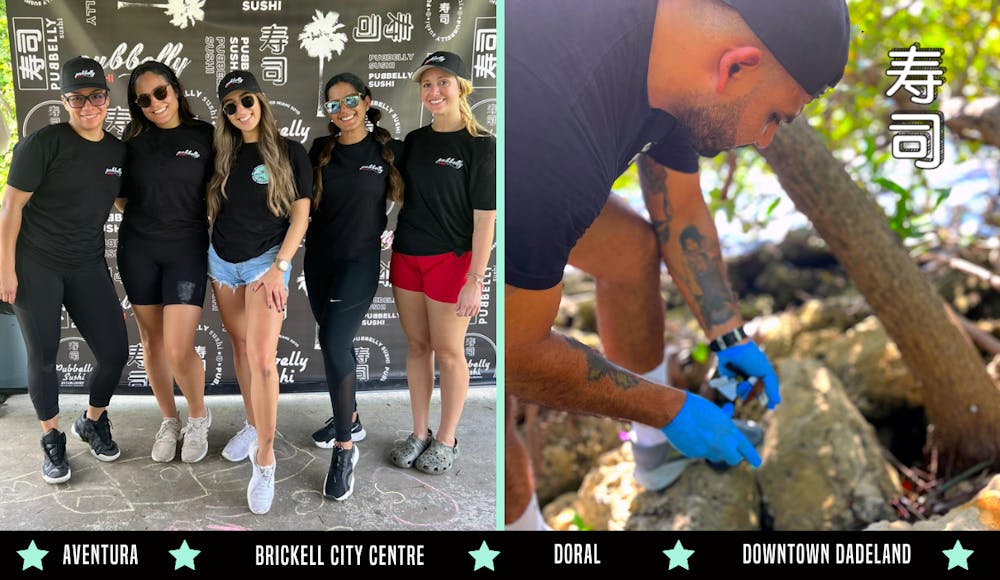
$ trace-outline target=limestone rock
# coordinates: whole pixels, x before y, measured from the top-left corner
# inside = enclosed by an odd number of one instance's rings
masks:
[[[835,375],[816,361],[789,359],[779,366],[778,373],[782,381],[782,403],[769,417],[761,455],[765,461],[756,474],[774,530],[855,530],[880,519],[893,518],[890,500],[900,493],[900,484],[896,474],[882,457],[875,431],[849,400],[842,385]]]
[[[597,462],[601,454],[622,445],[619,434],[627,425],[612,419],[546,410],[540,414],[533,433],[526,433],[526,442],[533,460],[536,490],[540,504],[544,505],[562,493],[578,490],[585,476]]]

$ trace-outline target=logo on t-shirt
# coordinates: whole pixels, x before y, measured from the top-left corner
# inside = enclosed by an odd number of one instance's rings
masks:
[[[105,168],[105,175],[109,176],[113,175],[114,176],[121,177],[122,173],[122,169],[119,167],[115,167]]]
[[[439,166],[449,166],[456,169],[461,169],[464,165],[462,160],[458,160],[449,156],[448,158],[439,158],[435,163]]]
[[[364,172],[370,172],[379,174],[383,174],[384,170],[384,166],[377,164],[370,164],[359,167],[359,171]]]
[[[95,78],[95,71],[91,69],[86,69],[78,72],[74,75],[74,79],[78,79],[83,77],[90,78]]]
[[[266,168],[264,164],[259,164],[253,169],[251,177],[254,182],[258,184],[269,184],[269,175]]]
[[[186,150],[181,150],[176,152],[176,157],[191,157],[196,159],[200,159],[200,152],[188,149],[184,149]]]

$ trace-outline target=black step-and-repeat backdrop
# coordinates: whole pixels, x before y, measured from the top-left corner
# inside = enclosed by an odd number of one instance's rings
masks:
[[[309,147],[314,138],[326,134],[327,120],[320,110],[320,91],[327,78],[339,72],[354,72],[372,88],[373,104],[383,111],[382,124],[397,139],[432,120],[420,104],[418,86],[408,78],[426,54],[438,50],[457,52],[465,60],[475,87],[469,104],[480,122],[495,133],[497,71],[496,0],[376,0],[372,1],[288,0],[149,0],[141,1],[89,0],[6,0],[19,129],[24,136],[46,125],[69,120],[58,98],[60,63],[79,54],[101,61],[113,93],[105,128],[119,137],[130,119],[126,99],[129,72],[145,60],[158,60],[171,66],[179,76],[195,115],[212,123],[218,111],[216,89],[219,79],[232,69],[253,70],[268,95],[284,135]],[[360,389],[405,388],[406,343],[387,277],[397,207],[390,207],[388,230],[384,233],[380,288],[355,340]],[[283,391],[325,389],[323,363],[301,271],[302,249],[295,256],[287,317],[279,341],[277,361]],[[481,308],[470,324],[464,345],[473,384],[493,384],[496,369],[494,255],[487,270]],[[230,349],[211,291],[196,336],[196,350],[204,362],[209,392],[235,392],[235,375],[230,358]],[[125,392],[150,392],[137,329],[116,265],[117,231],[122,215],[113,211],[106,225],[106,255],[129,321],[130,356],[122,378]],[[81,389],[94,367],[92,354],[65,311],[58,369],[62,386],[69,391]]]

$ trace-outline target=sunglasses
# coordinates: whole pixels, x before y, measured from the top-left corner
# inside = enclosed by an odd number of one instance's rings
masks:
[[[168,85],[163,85],[154,89],[151,94],[154,97],[159,101],[164,101],[168,94]],[[146,108],[150,107],[152,103],[150,94],[143,93],[136,98],[136,104],[142,108]]]
[[[336,114],[340,112],[342,105],[351,109],[356,108],[360,104],[362,97],[359,93],[348,95],[341,99],[328,101],[323,104],[324,110],[329,114]]]
[[[256,102],[256,98],[251,94],[244,94],[239,100],[240,104],[246,109],[252,108]],[[235,114],[237,110],[237,106],[235,101],[230,101],[223,105],[223,112],[227,115],[231,116]]]
[[[62,96],[68,103],[71,108],[78,109],[83,108],[88,101],[96,107],[102,107],[109,101],[109,92],[100,91],[87,95],[71,94]]]

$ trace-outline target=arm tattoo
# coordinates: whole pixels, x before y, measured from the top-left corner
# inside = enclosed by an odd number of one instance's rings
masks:
[[[587,363],[587,382],[597,382],[606,376],[612,380],[615,385],[623,390],[627,390],[639,385],[640,379],[628,371],[612,363],[603,357],[599,353],[576,340],[568,337],[563,337],[570,347],[584,352]]]
[[[684,229],[680,236],[680,242],[684,257],[691,274],[688,278],[690,289],[697,302],[707,329],[727,321],[736,313],[736,305],[731,290],[725,280],[724,267],[718,245],[707,241],[695,225]]]
[[[673,214],[666,182],[666,168],[644,155],[639,155],[638,166],[640,182],[640,186],[648,208],[660,206],[663,212],[663,219],[651,218],[658,239],[661,245],[667,244],[670,237],[670,224]]]

